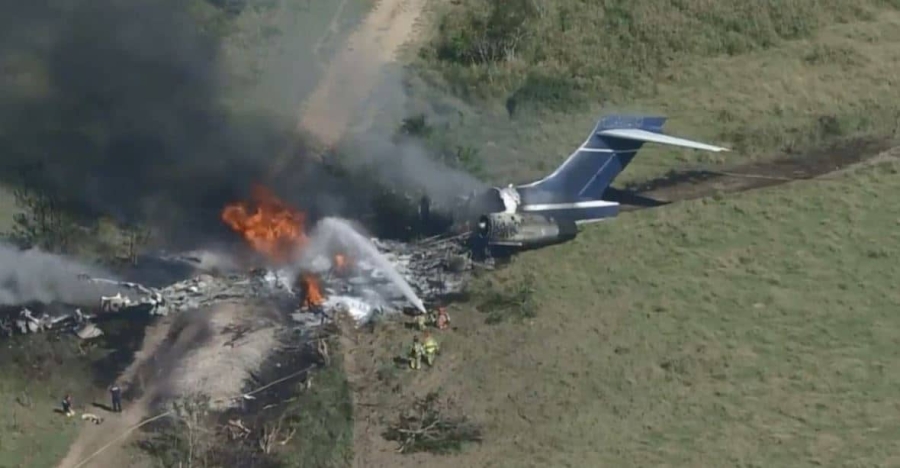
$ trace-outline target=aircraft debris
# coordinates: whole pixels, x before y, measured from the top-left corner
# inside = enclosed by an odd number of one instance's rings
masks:
[[[78,337],[82,339],[90,339],[99,337],[103,335],[103,331],[92,323],[84,323],[84,324],[76,328],[75,332]]]
[[[340,312],[347,312],[360,323],[381,315],[399,312],[413,308],[405,295],[376,267],[364,261],[353,262],[352,268],[337,266],[335,261],[323,258],[313,262],[314,268],[308,273],[316,277],[322,300],[313,308],[304,305],[303,288],[297,286],[297,273],[288,269],[280,270],[257,269],[247,272],[214,275],[206,273],[159,288],[150,287],[137,283],[81,276],[83,281],[115,286],[119,291],[115,295],[99,297],[96,308],[84,308],[95,313],[86,313],[79,307],[56,307],[53,311],[37,313],[26,307],[21,309],[11,325],[0,316],[0,328],[6,335],[37,333],[59,328],[61,323],[82,339],[91,339],[104,334],[96,322],[112,319],[123,314],[142,313],[159,316],[190,311],[223,302],[256,298],[272,300],[293,308],[292,318],[300,325],[311,328],[319,326]],[[411,243],[373,239],[373,243],[422,300],[434,301],[443,296],[461,293],[473,264],[460,237]]]

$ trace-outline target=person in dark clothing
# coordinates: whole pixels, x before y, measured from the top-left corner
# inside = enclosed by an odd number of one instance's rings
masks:
[[[74,415],[74,411],[72,409],[72,397],[67,393],[62,401],[62,406],[63,412],[66,416],[70,416]]]
[[[419,220],[418,218],[419,225],[418,234],[423,237],[430,235],[430,217],[431,199],[426,195],[420,199],[418,210]]]
[[[112,408],[114,412],[122,412],[121,405],[121,389],[117,383],[114,383],[109,389],[111,396],[112,404]]]

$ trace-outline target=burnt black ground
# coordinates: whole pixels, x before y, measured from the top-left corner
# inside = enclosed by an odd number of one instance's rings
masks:
[[[893,146],[891,140],[859,138],[801,154],[788,154],[776,159],[751,163],[719,169],[692,169],[672,172],[663,177],[626,185],[623,189],[609,189],[605,198],[622,203],[622,212],[663,205],[668,203],[722,194],[734,193],[778,185],[793,181],[816,178],[872,158]]]

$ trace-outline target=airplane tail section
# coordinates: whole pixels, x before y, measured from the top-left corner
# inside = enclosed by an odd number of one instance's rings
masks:
[[[728,149],[686,139],[671,136],[663,134],[663,126],[667,119],[663,117],[653,116],[632,116],[614,115],[601,118],[585,142],[568,157],[553,173],[541,180],[520,187],[526,196],[536,203],[559,202],[565,201],[570,202],[589,200],[599,200],[613,181],[626,167],[645,143],[655,143],[716,152],[729,150]]]

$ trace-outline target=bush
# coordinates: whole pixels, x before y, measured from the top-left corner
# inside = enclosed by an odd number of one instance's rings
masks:
[[[439,24],[440,35],[434,45],[435,54],[438,60],[466,65],[497,63],[515,58],[529,31],[530,22],[537,17],[538,9],[532,0],[490,0],[485,4],[477,5],[465,10],[460,18],[445,16]]]
[[[480,442],[482,438],[482,431],[479,426],[471,422],[464,416],[447,416],[450,409],[449,401],[440,401],[436,393],[429,393],[425,398],[419,399],[411,410],[401,414],[397,422],[391,425],[383,436],[388,440],[399,442],[398,452],[406,454],[420,452],[427,452],[437,454],[444,454],[461,451],[466,442]]]
[[[67,206],[59,199],[29,188],[19,188],[14,191],[16,205],[24,211],[13,215],[14,224],[12,232],[7,239],[22,248],[27,249],[36,247],[44,251],[58,253],[70,253],[74,245],[83,235],[83,231]]]
[[[468,96],[514,97],[519,104],[526,100],[551,102],[577,99],[559,93],[589,93],[594,95],[631,97],[652,92],[652,83],[672,64],[702,56],[735,55],[772,47],[785,41],[810,37],[823,26],[835,22],[870,17],[870,9],[884,7],[881,0],[850,2],[839,0],[767,0],[756,2],[737,0],[612,0],[601,2],[506,0],[463,0],[441,11],[434,37],[421,53],[426,66],[440,71],[449,86]]]
[[[523,278],[514,282],[511,286],[498,289],[491,288],[482,294],[477,309],[487,314],[485,324],[497,324],[508,320],[512,318],[520,320],[528,319],[536,317],[537,305],[533,299],[536,282],[536,277],[532,274],[528,274]]]
[[[430,124],[423,113],[404,119],[397,131],[397,137],[402,140],[406,138],[419,140],[434,152],[437,160],[449,167],[461,170],[477,177],[485,177],[485,166],[479,150],[472,146],[454,144],[452,139],[448,138],[450,131],[449,126],[438,131]]]

